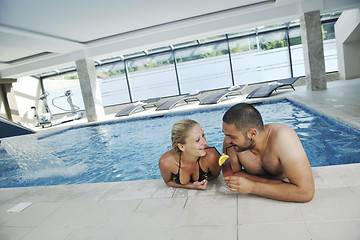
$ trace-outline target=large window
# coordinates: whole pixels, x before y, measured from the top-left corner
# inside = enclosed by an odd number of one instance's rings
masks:
[[[178,73],[181,93],[189,93],[198,90],[206,90],[220,88],[230,86],[232,85],[232,80],[228,53],[228,49],[226,41],[191,47],[181,50],[176,50],[175,52],[176,56]]]
[[[275,31],[264,33],[259,33],[259,46],[260,50],[256,58],[256,65],[257,71],[255,76],[257,76],[258,82],[265,81],[273,80],[291,77],[290,63],[289,58],[289,53],[287,43],[287,35],[285,30],[281,30],[279,31]]]
[[[322,25],[323,42],[325,65],[325,72],[333,72],[338,70],[336,44],[334,28],[334,22],[328,23]],[[293,75],[296,77],[305,75],[304,59],[303,50],[301,36],[301,31],[300,27],[294,27],[289,30],[290,43],[291,59],[293,71]]]
[[[325,64],[325,68],[326,72],[333,72],[338,70],[337,53],[335,36],[334,25],[335,23],[331,22],[333,23],[327,23],[322,25],[323,41],[324,52]]]
[[[294,28],[290,28],[289,32],[290,50],[291,58],[292,62],[293,76],[296,77],[303,76],[305,75],[304,58],[302,43],[301,38],[301,31],[300,27],[292,27]]]
[[[108,64],[101,66],[96,67],[96,73],[99,81],[100,91],[101,89],[102,100],[103,106],[106,106],[130,102],[130,98],[129,94],[127,81],[125,71],[125,66],[123,61],[114,63]]]
[[[236,33],[232,33],[164,46],[103,60],[96,63],[96,72],[101,90],[103,106],[107,106],[144,100],[151,98],[172,96],[182,94],[228,87],[234,85],[251,84],[291,77],[305,76],[304,58],[299,20],[282,24],[271,25],[252,29]],[[62,111],[52,105],[52,99],[65,109],[67,102],[60,102],[65,99],[59,98],[67,89],[72,91],[75,104],[83,108],[78,78],[74,70],[71,74],[68,68],[65,74],[53,75],[53,77],[44,79],[45,90],[50,93],[49,97],[50,109],[55,113]],[[334,29],[337,15],[329,15],[323,19],[322,29],[325,64],[326,72],[338,71],[337,60],[336,43]]]
[[[171,52],[169,53],[165,53],[142,57],[131,60],[126,61],[127,66],[129,74],[129,79],[132,98],[133,101],[137,101],[151,98],[158,97],[170,96],[179,94],[174,64],[174,60],[173,53]]]
[[[232,62],[233,74],[236,85],[247,84],[256,79],[251,79],[247,76],[245,76],[248,71],[254,71],[254,69],[251,69],[251,63],[253,60],[252,56],[256,55],[258,47],[257,39],[255,35],[229,41],[230,50]]]
[[[263,33],[262,33],[235,40],[231,40],[229,44],[231,49],[231,55],[232,59],[235,84],[247,84],[272,80],[277,79],[286,78],[291,76],[289,56],[287,45],[286,34],[285,30]]]
[[[43,79],[43,84],[45,91],[49,93],[47,98],[47,102],[51,112],[54,114],[64,113],[65,112],[70,112],[71,109],[69,103],[65,94],[66,91],[70,90],[72,94],[71,97],[73,104],[80,108],[80,109],[84,109],[84,106],[79,82],[77,72],[74,72],[58,75],[48,78]]]

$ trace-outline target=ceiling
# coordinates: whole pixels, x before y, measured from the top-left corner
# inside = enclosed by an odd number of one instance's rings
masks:
[[[85,58],[98,59],[107,58],[124,54],[215,35],[241,31],[248,28],[298,19],[303,13],[318,10],[322,13],[328,13],[360,7],[360,0],[208,0],[187,0],[175,1],[153,0],[135,0],[129,1],[117,0],[0,0],[0,78],[16,78],[36,74],[54,69],[74,65],[74,61]]]

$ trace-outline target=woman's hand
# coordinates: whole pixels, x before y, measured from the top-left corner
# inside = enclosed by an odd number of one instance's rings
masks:
[[[206,190],[208,182],[207,180],[204,180],[200,182],[198,181],[193,182],[193,186],[195,187],[194,189]]]

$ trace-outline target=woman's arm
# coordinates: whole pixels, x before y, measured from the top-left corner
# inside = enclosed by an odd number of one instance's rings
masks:
[[[220,156],[219,152],[214,148],[209,148],[208,150],[207,148],[207,153],[204,160],[205,160],[206,164],[208,167],[208,169],[211,173],[211,177],[208,178],[208,180],[212,180],[218,177],[220,173],[221,169],[221,168],[218,163],[218,160]]]
[[[190,182],[186,184],[178,184],[170,180],[171,181],[166,182],[167,185],[172,187],[179,188],[195,189],[202,190],[206,190],[208,181],[206,180],[200,181],[202,182],[196,181],[192,183]]]

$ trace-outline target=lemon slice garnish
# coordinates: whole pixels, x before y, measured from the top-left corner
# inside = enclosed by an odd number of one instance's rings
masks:
[[[228,155],[224,154],[220,156],[218,162],[219,166],[220,166],[230,157]]]

